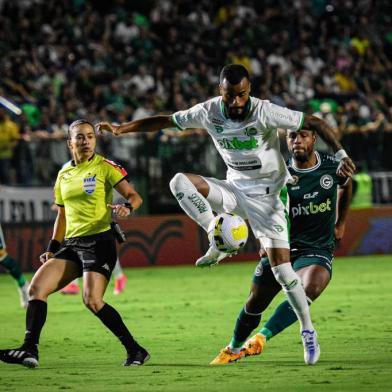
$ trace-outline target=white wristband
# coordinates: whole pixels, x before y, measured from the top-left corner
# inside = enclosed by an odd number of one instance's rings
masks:
[[[343,159],[343,158],[347,158],[348,156],[345,150],[343,149],[338,150],[335,154],[335,158],[339,161]]]

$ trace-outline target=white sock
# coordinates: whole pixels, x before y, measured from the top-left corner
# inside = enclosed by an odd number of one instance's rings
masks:
[[[300,277],[295,272],[289,262],[287,262],[271,268],[276,279],[282,286],[288,300],[293,309],[296,314],[301,326],[301,330],[313,330],[314,328],[311,321],[309,307],[306,295],[302,285]]]
[[[209,186],[209,192],[207,198],[206,198],[212,207],[214,206],[218,206],[222,208],[223,200],[223,196],[221,191],[216,185],[212,184],[207,181],[207,182]]]
[[[177,173],[170,182],[170,187],[171,191],[176,198],[180,205],[187,215],[207,231],[209,225],[214,218],[214,216],[210,205],[204,196],[200,193],[189,179],[182,173]]]
[[[123,271],[120,263],[118,258],[117,258],[115,266],[113,270],[113,274],[116,279],[121,277],[123,275]]]

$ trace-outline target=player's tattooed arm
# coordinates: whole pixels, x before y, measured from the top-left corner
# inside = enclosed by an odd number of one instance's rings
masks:
[[[326,122],[315,116],[311,115],[305,115],[303,126],[302,129],[307,129],[314,130],[332,149],[334,153],[335,153],[343,148],[339,141],[335,137],[333,129]]]
[[[162,129],[174,127],[175,125],[172,120],[172,115],[160,115],[156,116],[148,117],[126,123],[119,124],[115,124],[106,122],[101,122],[97,124],[97,128],[98,132],[107,131],[117,135],[128,133],[141,132],[151,132],[158,131]]]
[[[339,166],[337,170],[337,174],[344,177],[351,177],[355,171],[356,167],[352,160],[348,157],[339,141],[335,137],[333,129],[324,121],[315,116],[311,115],[305,115],[303,124],[302,128],[314,130],[332,149],[340,161]],[[343,156],[341,157],[338,155],[343,152]]]

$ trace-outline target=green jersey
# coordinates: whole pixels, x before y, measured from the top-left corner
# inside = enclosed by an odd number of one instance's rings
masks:
[[[333,156],[323,153],[315,152],[317,159],[317,163],[314,167],[306,169],[300,169],[296,167],[292,157],[288,163],[288,169],[294,180],[294,184],[287,184],[289,198],[290,214],[290,244],[292,253],[313,249],[320,251],[324,250],[328,252],[333,252],[335,245],[334,229],[336,220],[337,190],[338,185],[345,183],[348,179],[337,176],[336,171],[339,163]]]
[[[128,176],[126,171],[118,165],[113,162],[106,159],[99,155],[95,154],[92,158],[80,164],[76,165],[71,161],[64,165],[58,174],[54,190],[55,202],[56,204],[65,208],[66,226],[65,238],[82,237],[97,234],[109,230],[112,219],[111,216],[111,209],[107,207],[107,203],[112,203],[113,193],[113,187]]]

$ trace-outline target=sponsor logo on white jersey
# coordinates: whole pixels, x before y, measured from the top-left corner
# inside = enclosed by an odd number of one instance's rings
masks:
[[[253,136],[252,136],[248,139],[244,140],[240,140],[240,139],[236,137],[229,139],[230,138],[225,138],[217,140],[218,143],[220,147],[229,150],[248,150],[255,149],[259,147],[257,139]]]

